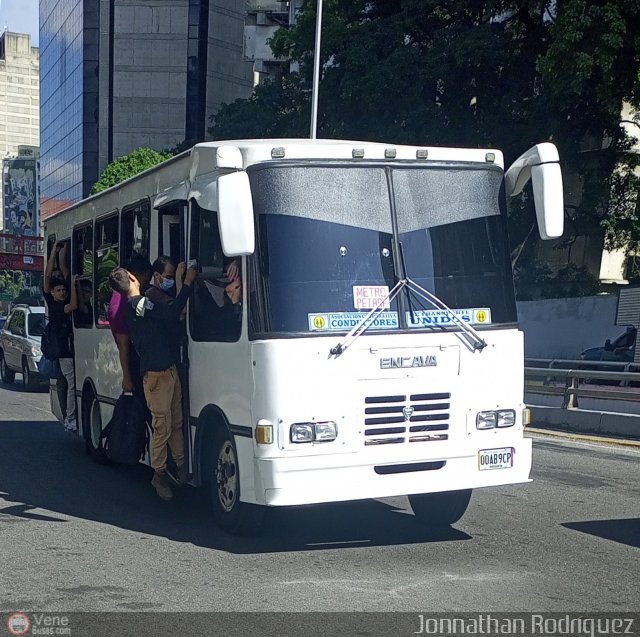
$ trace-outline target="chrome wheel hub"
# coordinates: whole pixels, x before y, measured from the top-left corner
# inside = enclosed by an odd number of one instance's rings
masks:
[[[218,457],[215,475],[219,500],[222,507],[225,512],[231,512],[237,500],[237,464],[234,450],[230,441],[226,441],[220,450]]]

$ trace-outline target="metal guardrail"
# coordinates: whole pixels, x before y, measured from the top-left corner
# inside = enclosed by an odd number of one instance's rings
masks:
[[[577,409],[579,397],[640,402],[640,365],[632,363],[621,363],[602,361],[592,361],[557,359],[525,359],[525,392],[537,394],[563,396],[562,409]],[[597,383],[605,383],[610,384],[604,386]],[[635,387],[629,385],[637,382]]]

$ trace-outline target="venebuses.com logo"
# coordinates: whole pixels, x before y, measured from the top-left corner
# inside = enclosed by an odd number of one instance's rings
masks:
[[[9,635],[21,637],[27,634],[31,627],[31,622],[28,616],[22,612],[16,612],[9,616],[6,623]]]
[[[55,613],[36,613],[14,612],[7,617],[6,624],[8,634],[13,637],[36,636],[67,636],[71,635],[70,620],[68,616]]]

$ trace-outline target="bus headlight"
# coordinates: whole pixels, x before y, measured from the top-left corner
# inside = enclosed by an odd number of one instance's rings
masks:
[[[335,422],[320,422],[318,423],[295,423],[291,425],[290,432],[290,442],[295,443],[324,442],[332,441],[337,438],[337,426]]]
[[[497,413],[497,427],[501,428],[514,426],[516,418],[514,410],[499,410]]]
[[[331,441],[337,439],[337,426],[335,422],[322,422],[315,424],[315,440],[318,442]]]
[[[477,429],[490,429],[496,427],[497,419],[497,413],[494,411],[485,411],[477,413],[476,421],[476,425]]]
[[[514,426],[516,421],[515,410],[509,409],[508,410],[488,411],[478,412],[476,419],[476,425],[477,429],[483,430],[495,428],[504,428]]]

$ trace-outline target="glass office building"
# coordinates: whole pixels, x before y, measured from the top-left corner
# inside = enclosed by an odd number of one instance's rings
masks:
[[[40,0],[41,93],[41,190],[43,218],[73,202],[83,197],[83,56],[83,0]]]
[[[41,100],[41,219],[87,196],[103,169],[116,158],[143,146],[164,150],[204,140],[211,116],[222,103],[249,96],[253,88],[253,65],[244,58],[243,35],[246,0],[170,0],[40,0]]]

